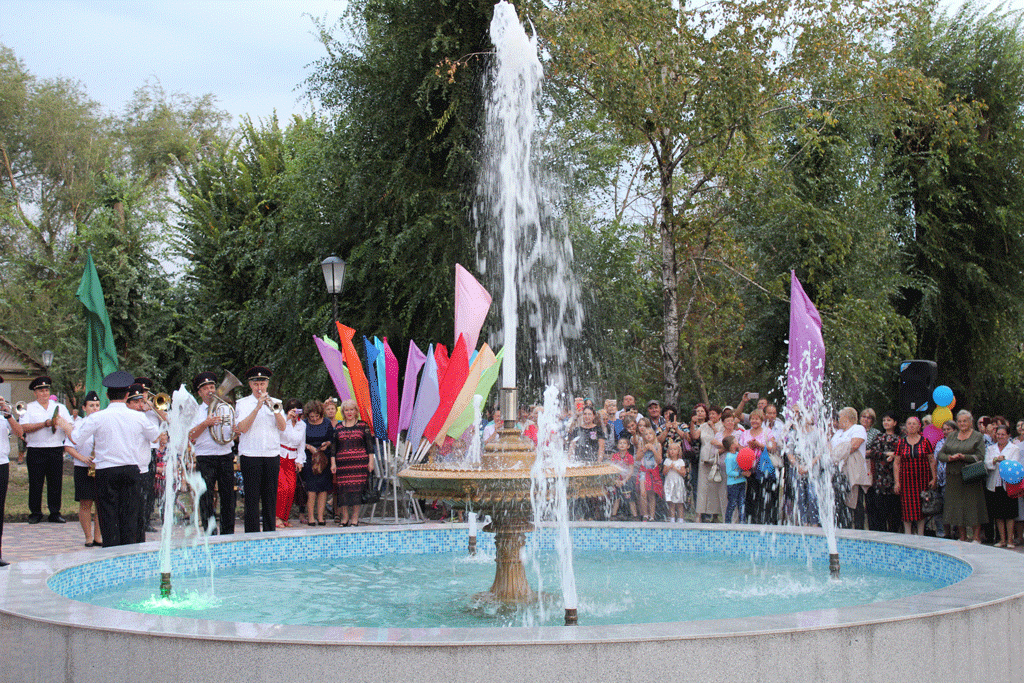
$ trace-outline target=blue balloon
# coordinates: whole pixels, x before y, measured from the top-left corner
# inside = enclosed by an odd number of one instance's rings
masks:
[[[1024,465],[1014,460],[1005,460],[999,463],[999,472],[1004,483],[1011,484],[1019,484],[1024,478]]]
[[[948,407],[952,402],[954,398],[953,392],[947,385],[940,385],[934,389],[932,397],[935,405],[939,407]]]

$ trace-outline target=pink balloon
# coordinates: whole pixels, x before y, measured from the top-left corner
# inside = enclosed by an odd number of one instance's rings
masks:
[[[943,436],[942,430],[934,425],[930,424],[923,427],[922,434],[930,443],[934,447]]]

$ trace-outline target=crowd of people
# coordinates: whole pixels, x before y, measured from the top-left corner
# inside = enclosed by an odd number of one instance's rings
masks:
[[[1003,416],[975,418],[966,410],[924,435],[931,416],[908,415],[901,422],[893,411],[884,413],[878,428],[874,409],[842,408],[829,424],[819,425],[795,412],[788,423],[780,417],[778,407],[758,395],[744,394],[737,407],[697,404],[683,421],[677,408],[651,398],[642,415],[633,396],[606,400],[599,409],[591,399],[577,398],[575,408],[562,417],[568,451],[580,460],[605,461],[619,466],[622,473],[614,487],[610,487],[604,504],[584,506],[582,514],[624,520],[682,522],[686,518],[701,522],[820,525],[824,500],[829,500],[837,527],[935,535],[982,543],[983,536],[999,547],[1016,548],[1024,530],[1024,487],[1003,483],[999,464],[1008,459],[1024,464],[1024,419],[1013,429]],[[528,426],[532,412],[524,411],[520,422]],[[743,409],[756,400],[749,413]]]
[[[843,408],[825,428],[793,411],[789,423],[780,417],[778,407],[755,394],[744,394],[736,407],[696,404],[686,420],[677,408],[651,398],[642,414],[633,396],[606,400],[599,409],[591,399],[579,398],[559,419],[569,456],[575,460],[616,464],[621,474],[602,499],[579,502],[574,509],[578,518],[647,521],[821,525],[821,514],[832,514],[838,527],[936,535],[981,542],[984,534],[999,547],[1016,547],[1024,530],[1024,487],[1002,482],[999,464],[1010,459],[1024,464],[1024,420],[1013,431],[1005,417],[974,417],[965,409],[926,436],[928,417],[908,416],[901,423],[894,412],[885,412],[877,428],[874,409]],[[301,524],[326,526],[330,502],[337,525],[358,526],[365,488],[375,465],[373,435],[353,400],[276,401],[267,394],[271,370],[255,365],[245,374],[250,391],[225,417],[212,371],[196,374],[192,386],[200,402],[188,431],[192,466],[203,481],[198,513],[208,534],[232,534],[235,529],[236,488],[243,490],[245,533],[290,527],[293,507],[299,505]],[[42,522],[42,490],[47,489],[48,522],[65,523],[60,509],[64,458],[73,458],[75,497],[86,546],[114,546],[145,541],[162,485],[168,416],[152,399],[153,381],[119,370],[102,381],[110,404],[104,410],[95,391],[85,396],[82,416],[74,416],[51,395],[51,378],[42,375],[29,383],[35,397],[17,417],[5,402],[0,407],[0,544],[9,471],[9,434],[25,441],[30,525]],[[522,408],[516,422],[524,434],[536,441],[539,407]],[[483,441],[497,438],[503,418],[496,409],[481,420]]]

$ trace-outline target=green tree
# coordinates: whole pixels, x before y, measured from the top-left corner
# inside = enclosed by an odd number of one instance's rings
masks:
[[[780,109],[824,115],[812,106],[823,98],[837,103],[876,94],[881,64],[880,38],[905,17],[911,5],[900,0],[842,5],[774,0],[706,3],[692,7],[658,0],[627,2],[600,0],[588,3],[554,3],[541,24],[557,77],[588,97],[624,140],[646,149],[648,176],[658,189],[659,203],[655,213],[660,239],[660,274],[663,308],[662,365],[665,400],[676,403],[680,397],[680,377],[684,363],[683,353],[702,354],[695,345],[702,336],[715,333],[700,323],[702,311],[714,311],[722,294],[704,286],[709,265],[731,269],[730,278],[743,271],[740,250],[732,242],[728,209],[743,178],[772,160],[771,127]],[[699,376],[704,370],[703,356],[693,355],[690,370]],[[696,335],[680,346],[688,327]],[[681,263],[687,278],[680,281]]]
[[[1002,335],[1019,336],[1024,291],[1019,265],[1024,257],[1024,179],[1019,171],[1024,160],[1024,41],[1020,13],[986,12],[970,4],[948,15],[935,9],[898,43],[894,56],[898,63],[943,83],[939,105],[919,116],[905,121],[895,132],[893,174],[905,182],[897,198],[909,221],[901,239],[907,252],[906,267],[918,276],[906,289],[902,311],[913,320],[918,337],[917,356],[938,361],[942,380],[954,389],[962,406],[989,406],[992,411],[1004,410],[1006,405],[990,405],[996,398],[1020,406],[1016,377],[1011,382],[1001,366],[1017,354],[992,358],[989,351],[1003,348]]]

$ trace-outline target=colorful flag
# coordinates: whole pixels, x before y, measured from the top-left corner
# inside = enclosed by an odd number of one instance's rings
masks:
[[[87,351],[85,385],[86,392],[96,391],[100,398],[101,406],[106,407],[108,400],[102,381],[105,376],[118,370],[119,366],[118,358],[100,281],[90,250],[87,254],[87,259],[76,297],[84,306],[86,310]]]
[[[466,380],[469,371],[467,350],[464,337],[460,337],[457,342],[449,361],[447,369],[439,384],[440,403],[437,410],[424,431],[424,438],[432,442],[440,431],[445,422],[460,391]]]
[[[346,377],[346,370],[343,361],[342,353],[337,348],[333,347],[315,335],[313,337],[339,398],[342,401],[350,399],[351,395]]]
[[[438,374],[439,378],[442,378],[446,372],[449,361],[449,357],[448,352],[444,344],[438,343],[434,348],[434,354],[438,369]]]
[[[471,407],[473,397],[476,393],[483,372],[494,363],[495,357],[488,345],[484,344],[481,350],[476,356],[476,361],[471,363],[467,377],[452,406],[441,429],[434,441],[437,445],[441,445],[456,421],[461,419],[467,407]]]
[[[377,390],[379,399],[381,422],[379,426],[381,433],[387,434],[387,398],[386,371],[383,342],[379,338],[375,336],[373,341],[377,354],[374,364],[375,371],[377,376]]]
[[[388,439],[393,443],[397,444],[399,433],[399,413],[400,405],[398,389],[399,364],[385,336],[383,341],[386,388],[387,398],[387,425]]]
[[[454,336],[456,340],[461,336],[465,337],[468,349],[476,349],[479,334],[491,304],[492,298],[485,288],[460,264],[456,264],[455,293],[455,313]]]
[[[480,395],[485,402],[496,380],[501,369],[501,362],[505,351],[503,347],[494,358],[490,365],[484,369],[473,395]],[[469,403],[458,418],[454,420],[448,430],[448,435],[456,439],[460,438],[467,428],[471,425],[472,421],[479,418],[474,408],[471,398]],[[484,349],[490,350],[485,343]],[[485,403],[481,403],[482,408]]]
[[[822,323],[818,311],[805,292],[794,271],[791,271],[791,294],[788,361],[786,397],[788,410],[798,406],[812,414],[816,412],[822,399],[822,384],[824,372],[825,350],[822,335]]]
[[[353,391],[361,419],[372,427],[372,407],[370,401],[368,382],[359,357],[352,340],[355,334],[355,330],[336,321],[342,345],[342,352],[352,380]]]
[[[380,402],[377,374],[375,364],[378,354],[375,344],[368,340],[366,336],[363,337],[366,359],[366,365],[369,387],[369,395],[373,420],[371,425],[376,439],[387,439],[386,427],[383,423],[383,419]]]
[[[407,436],[414,449],[417,448],[422,437],[425,427],[437,409],[440,402],[439,390],[438,369],[434,348],[430,347],[428,352],[419,387]]]
[[[418,347],[414,341],[410,340],[403,385],[400,413],[398,424],[399,431],[409,429],[416,396],[417,378],[426,360],[426,355]]]

